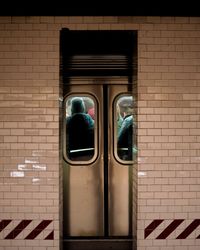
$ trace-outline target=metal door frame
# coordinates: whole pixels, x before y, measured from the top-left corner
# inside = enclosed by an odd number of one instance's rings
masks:
[[[101,245],[101,250],[104,245],[106,250],[115,245],[115,249],[120,249],[123,245],[123,249],[132,249],[133,240],[132,233],[132,216],[129,219],[129,236],[125,237],[109,237],[109,223],[108,225],[109,217],[109,212],[108,205],[109,207],[108,194],[108,173],[108,166],[107,164],[107,168],[105,173],[105,169],[103,170],[104,174],[104,185],[107,186],[105,191],[104,194],[104,213],[106,210],[107,214],[104,214],[104,236],[100,237],[72,237],[66,238],[68,239],[64,241],[64,245],[69,247],[69,249],[74,249],[76,248],[81,250],[84,249],[89,249],[93,247],[97,248],[97,245]],[[99,82],[101,86],[103,81],[104,82],[103,86],[103,96],[107,95],[107,90],[106,90],[108,86],[113,86],[113,82],[111,81],[112,82],[107,81],[105,85],[105,80]],[[107,126],[109,117],[107,115],[107,117],[103,122],[105,131],[105,127]],[[129,198],[132,197],[132,185],[129,186],[129,191],[131,191],[129,194]],[[104,110],[108,110],[106,108],[108,105],[108,100],[105,101],[107,102],[103,104]],[[129,215],[132,215],[132,211],[132,207],[129,207]],[[129,175],[132,178],[131,168],[129,168]],[[107,163],[108,159],[104,159],[104,167]],[[126,85],[127,81],[124,82],[124,84],[122,80],[121,84]],[[106,150],[106,148],[105,150],[106,145],[104,145],[104,154]],[[82,84],[87,83],[84,81],[82,81]],[[105,144],[107,144],[108,140],[107,138],[107,143],[105,140]],[[131,179],[128,183],[132,183]],[[114,82],[118,82],[116,80],[116,78]],[[78,79],[77,83],[80,83]],[[113,153],[114,155],[114,151],[113,149]],[[97,83],[96,80],[95,83]],[[131,89],[131,87],[128,88]],[[114,114],[113,117],[114,119]],[[108,133],[108,129],[107,132]],[[108,134],[107,135],[108,138]]]
[[[129,84],[130,87],[136,88],[137,84],[137,31],[129,30],[114,30],[100,31],[94,30],[86,31],[71,31],[65,27],[60,33],[60,96],[63,97],[63,92],[66,93],[71,83],[85,84],[94,84],[106,82],[111,84],[112,83]],[[134,248],[136,241],[132,239],[106,239],[102,240],[97,238],[92,240],[88,238],[81,241],[81,238],[77,241],[72,240],[64,241],[64,248],[66,245],[70,249],[81,249],[93,250],[111,249],[129,250]],[[79,60],[77,56],[81,56],[83,63],[81,67],[77,67],[79,64]],[[62,194],[63,187],[61,187],[61,192]],[[61,139],[63,134],[61,130]],[[61,124],[63,125],[61,116]],[[134,232],[136,236],[136,228]],[[62,149],[62,144],[60,148]]]

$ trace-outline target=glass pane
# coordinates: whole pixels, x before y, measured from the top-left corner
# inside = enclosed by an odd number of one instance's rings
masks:
[[[136,123],[135,116],[136,118],[135,109],[135,102],[132,96],[126,95],[122,96],[120,96],[116,102],[117,122],[116,120],[117,142],[117,154],[120,159],[124,161],[133,161],[135,157],[136,153]]]
[[[91,159],[94,155],[94,141],[95,135],[94,137],[95,117],[95,106],[94,101],[91,97],[85,96],[69,96],[66,100],[66,154],[68,159],[72,161],[87,161]]]

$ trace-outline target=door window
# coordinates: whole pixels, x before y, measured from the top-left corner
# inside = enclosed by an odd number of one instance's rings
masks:
[[[82,163],[86,164],[86,162],[90,163],[93,161],[96,154],[95,144],[96,142],[96,116],[96,101],[93,96],[85,95],[73,95],[66,96],[65,101],[65,122],[64,120],[65,135],[64,146],[65,148],[64,153],[66,160],[72,164]]]
[[[114,103],[115,117],[114,128],[115,126],[115,148],[118,150],[115,150],[115,157],[121,162],[127,163],[127,161],[131,161],[131,162],[135,160],[137,151],[136,144],[136,104],[134,99],[133,96],[125,94],[126,95],[121,95],[117,97]]]

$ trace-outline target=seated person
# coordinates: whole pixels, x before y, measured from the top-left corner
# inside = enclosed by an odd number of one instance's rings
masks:
[[[94,123],[93,119],[89,115],[85,113],[85,105],[83,99],[80,97],[76,97],[71,100],[71,116],[67,117],[66,120],[66,128],[67,142],[67,146],[68,152],[79,149],[92,148],[94,147]]]

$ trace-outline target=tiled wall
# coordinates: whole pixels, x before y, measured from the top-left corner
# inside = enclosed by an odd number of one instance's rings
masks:
[[[61,244],[59,242],[62,195],[58,195],[62,192],[60,181],[62,172],[59,163],[59,32],[63,27],[79,30],[125,29],[138,30],[138,110],[139,130],[138,144],[139,150],[138,167],[137,250],[199,250],[200,246],[200,154],[200,25],[200,18],[192,17],[100,17],[64,17],[42,16],[12,17],[0,16],[0,23],[0,171],[0,250],[58,250]]]
[[[143,250],[196,250],[200,248],[200,240],[196,239],[200,233],[200,229],[194,227],[200,224],[200,178],[200,153],[199,149],[200,143],[200,69],[199,65],[200,61],[200,19],[184,17],[180,18],[163,18],[152,19],[148,24],[140,24],[139,41],[139,74],[138,78],[139,98],[139,164],[138,168],[139,172],[138,185],[138,249]],[[159,226],[154,228],[157,219],[163,220]],[[144,228],[146,228],[146,238],[144,241]],[[179,235],[187,228],[185,235]],[[179,219],[184,221],[175,221]]]

